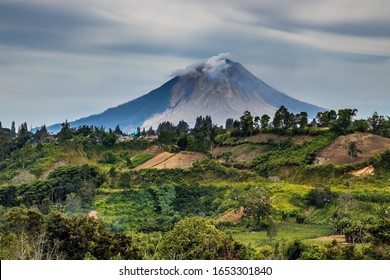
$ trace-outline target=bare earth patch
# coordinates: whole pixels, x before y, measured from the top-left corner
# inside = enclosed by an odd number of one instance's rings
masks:
[[[159,169],[168,168],[188,168],[192,166],[193,162],[205,159],[205,157],[203,154],[195,152],[184,152],[184,151],[177,154],[170,153],[168,152],[164,152],[160,154],[146,162],[136,167],[135,170],[139,170],[147,168],[155,168]]]
[[[23,171],[23,172],[11,179],[10,183],[13,184],[19,184],[32,182],[37,179],[36,178],[35,175],[32,174],[28,171]]]
[[[366,167],[365,167],[361,169],[351,172],[351,176],[352,175],[356,177],[362,177],[371,176],[375,174],[374,171],[375,171],[373,166],[371,165]]]
[[[147,168],[151,168],[154,167],[162,162],[166,161],[166,160],[175,155],[172,153],[166,152],[162,152],[164,153],[159,154],[153,158],[140,165],[135,168],[135,170],[139,170]]]
[[[59,161],[57,162],[48,170],[43,173],[41,177],[43,179],[47,179],[51,172],[58,168],[59,167],[66,166],[68,163],[65,161]]]
[[[279,143],[286,140],[291,139],[292,143],[300,145],[306,142],[312,141],[315,137],[314,136],[306,135],[298,135],[291,137],[274,134],[268,133],[261,133],[253,136],[243,137],[239,137],[237,142],[242,143],[248,142],[249,143],[267,143],[269,139],[273,139],[274,143]],[[227,141],[227,143],[234,143],[233,138]]]
[[[336,139],[329,145],[320,152],[317,157],[318,161],[323,163],[346,164],[363,161],[377,154],[382,153],[390,148],[390,139],[376,135],[368,133],[356,133],[344,136],[341,136]],[[351,158],[348,154],[348,142],[355,141],[357,145],[357,149],[359,150],[357,157]]]
[[[93,210],[89,212],[88,216],[92,218],[96,219],[100,218],[98,216],[98,212],[95,210]]]
[[[159,146],[156,146],[145,150],[146,155],[147,154],[150,154],[157,155],[164,152],[164,148]]]
[[[157,165],[153,166],[153,168],[159,168],[157,169],[168,168],[188,168],[192,166],[193,162],[205,159],[205,157],[203,154],[195,152],[185,152],[183,151],[173,156],[162,162]]]
[[[237,209],[235,209],[233,210],[216,219],[217,222],[231,222],[236,223],[234,222],[239,222],[239,220],[243,217],[244,213],[244,209],[245,208],[241,207]]]
[[[243,144],[235,146],[224,146],[216,147],[213,151],[213,156],[216,157],[220,156],[224,153],[231,152],[231,156],[227,159],[226,159],[222,157],[218,160],[223,163],[230,162],[240,162],[249,163],[253,161],[257,156],[264,152],[266,148],[263,146],[255,145],[251,144],[247,143],[249,144]]]
[[[330,235],[332,236],[326,236],[320,237],[313,239],[308,239],[311,241],[330,242],[333,242],[331,241],[336,240],[338,242],[345,242],[345,235]]]

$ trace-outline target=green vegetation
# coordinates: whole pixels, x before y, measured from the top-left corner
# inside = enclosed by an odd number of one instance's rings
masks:
[[[356,109],[321,112],[311,124],[306,113],[293,114],[282,106],[274,116],[253,116],[247,110],[239,120],[228,119],[225,128],[215,126],[209,116],[197,118],[195,127],[191,130],[183,120],[177,126],[166,121],[155,130],[140,130],[133,136],[124,135],[119,126],[114,130],[85,126],[72,129],[66,121],[57,135],[50,135],[44,126],[34,133],[29,132],[24,122],[17,131],[14,123],[10,129],[0,127],[0,259],[390,259],[389,221],[390,217],[390,151],[384,150],[379,154],[361,161],[353,161],[337,165],[330,162],[317,164],[318,154],[341,135],[347,135],[357,131],[389,137],[390,133],[390,120],[376,113],[366,120],[353,120]],[[172,152],[195,151],[203,153],[208,159],[193,163],[191,168],[159,169],[135,169],[164,150]],[[354,159],[359,158],[361,153],[358,142],[345,142],[345,154]],[[355,177],[350,173],[366,166],[374,167],[375,173],[369,176]]]

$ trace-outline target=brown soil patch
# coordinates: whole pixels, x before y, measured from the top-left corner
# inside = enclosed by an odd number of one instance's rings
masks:
[[[256,157],[262,153],[266,150],[266,148],[262,146],[250,144],[240,144],[242,145],[232,146],[223,146],[215,148],[213,152],[213,157],[217,157],[222,154],[227,152],[231,152],[232,153],[227,162],[240,162],[249,163],[253,161],[255,157]],[[226,159],[220,157],[219,161],[223,163],[226,163]]]
[[[362,177],[371,176],[375,174],[374,171],[375,171],[373,166],[371,165],[366,167],[365,167],[361,169],[351,172],[351,176],[352,175],[356,177]]]
[[[310,239],[310,241],[314,241],[327,242],[333,242],[331,241],[336,240],[338,242],[346,242],[345,235],[332,235],[330,236],[325,236],[313,239]]]
[[[164,153],[159,154],[153,158],[140,165],[135,168],[135,170],[139,170],[147,168],[151,168],[154,167],[162,162],[166,161],[166,160],[175,155],[172,153],[166,152],[162,152]]]
[[[205,159],[205,157],[203,154],[194,152],[181,152],[169,158],[166,160],[161,162],[153,167],[154,168],[162,169],[163,168],[187,168],[191,167],[194,161],[197,161]]]
[[[216,219],[217,222],[232,222],[234,223],[239,222],[239,221],[242,217],[244,214],[244,209],[245,208],[241,207],[237,209],[235,209],[233,210]]]
[[[57,162],[48,170],[44,172],[41,176],[42,179],[47,179],[51,172],[58,168],[59,167],[66,166],[68,163],[64,161],[59,161]]]
[[[164,152],[164,148],[159,146],[156,146],[145,150],[146,155],[147,154],[151,154],[156,155],[160,154]]]
[[[213,154],[212,154],[214,157],[226,152],[228,152],[232,150],[232,147],[230,146],[219,146],[221,147],[217,147],[213,149]]]
[[[266,143],[269,139],[273,139],[274,143],[279,143],[281,142],[289,139],[289,137],[275,134],[267,133],[260,133],[260,134],[252,136],[246,137],[239,137],[236,143],[246,143],[244,142],[253,143]],[[300,145],[310,141],[314,139],[315,138],[314,136],[306,135],[298,135],[290,138],[293,143],[296,144]],[[232,138],[227,141],[227,143],[234,143],[233,138]]]
[[[97,219],[99,218],[97,213],[99,213],[95,210],[93,210],[89,212],[88,216],[92,218]]]
[[[319,153],[317,158],[317,162],[323,163],[327,162],[337,164],[346,164],[350,163],[359,162],[366,160],[372,156],[379,154],[389,149],[390,149],[390,139],[376,135],[368,133],[356,133],[344,136],[341,136],[336,139]],[[355,141],[357,144],[357,148],[360,152],[356,158],[351,158],[348,154],[348,143],[351,141]]]

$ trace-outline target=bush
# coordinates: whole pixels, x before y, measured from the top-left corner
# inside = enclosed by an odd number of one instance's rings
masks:
[[[311,206],[314,206],[318,208],[321,208],[327,205],[333,201],[334,196],[335,195],[331,192],[330,187],[327,187],[319,185],[320,186],[317,186],[309,192],[306,196],[307,204]]]

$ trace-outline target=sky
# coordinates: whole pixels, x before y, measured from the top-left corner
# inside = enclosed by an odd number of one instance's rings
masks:
[[[390,116],[390,0],[285,0],[242,1],[230,0],[197,1],[169,0],[160,1],[146,0],[0,0],[0,120],[5,127],[10,127],[12,120],[19,124],[25,121],[33,127],[69,121],[101,112],[147,93],[168,81],[177,70],[222,53],[228,53],[256,76],[273,87],[297,99],[330,109],[358,108],[358,117],[366,118],[376,111],[381,115]]]

